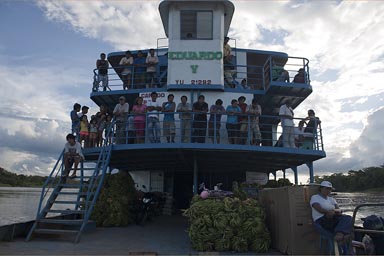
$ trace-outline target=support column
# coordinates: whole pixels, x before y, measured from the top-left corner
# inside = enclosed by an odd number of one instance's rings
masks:
[[[307,162],[306,165],[308,166],[309,170],[310,179],[310,183],[314,183],[314,177],[313,166],[313,162]]]
[[[286,177],[286,169],[282,169],[283,173],[283,178],[285,181]]]
[[[193,178],[193,193],[195,196],[198,192],[198,169],[196,156],[194,156],[194,161]]]
[[[297,166],[293,167],[290,168],[293,170],[294,174],[294,179],[295,185],[298,185],[298,179]]]

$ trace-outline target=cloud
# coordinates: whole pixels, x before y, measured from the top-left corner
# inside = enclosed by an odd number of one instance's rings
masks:
[[[0,142],[1,152],[0,162],[2,167],[26,174],[38,174],[47,175],[47,169],[52,168],[52,161],[59,156],[65,142],[65,136],[70,130],[71,124],[69,114],[75,101],[86,102],[91,100],[76,93],[81,90],[75,87],[82,76],[74,69],[66,69],[75,76],[68,76],[59,65],[38,66],[6,66],[0,62],[0,80],[6,86],[2,86],[0,106]],[[27,58],[29,63],[33,63],[33,60]]]
[[[158,11],[158,5],[159,1],[149,1],[147,2],[139,1],[54,1],[40,0],[38,5],[44,12],[48,19],[66,24],[76,31],[88,37],[104,41],[109,43],[119,50],[126,49],[138,49],[155,47],[157,38],[164,38],[165,35]]]

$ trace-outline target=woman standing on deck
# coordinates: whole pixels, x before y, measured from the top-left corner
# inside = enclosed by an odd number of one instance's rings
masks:
[[[143,102],[143,98],[139,96],[136,100],[136,104],[134,105],[132,109],[132,113],[135,114],[134,117],[134,126],[136,137],[136,142],[137,144],[144,143],[145,133],[145,121],[146,117],[145,115],[147,107]]]

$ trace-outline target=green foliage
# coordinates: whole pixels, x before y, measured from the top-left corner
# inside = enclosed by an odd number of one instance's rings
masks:
[[[291,186],[294,184],[292,183],[291,183],[289,179],[285,179],[281,178],[276,181],[277,180],[269,180],[266,185],[262,186],[265,188],[275,188],[280,187]]]
[[[314,182],[319,183],[324,180],[330,181],[337,190],[341,192],[351,192],[362,191],[370,189],[378,189],[384,187],[384,165],[379,167],[371,167],[365,168],[361,170],[356,171],[352,170],[348,171],[348,174],[339,173],[335,173],[331,175],[317,176],[314,177]]]
[[[121,172],[113,175],[109,174],[105,177],[105,181],[99,197],[92,213],[91,219],[95,220],[98,226],[125,226],[134,222],[135,218],[136,191],[134,185],[134,181],[128,172]]]
[[[38,176],[27,176],[22,174],[18,175],[14,173],[7,171],[4,169],[0,167],[0,184],[1,186],[22,187],[39,187],[43,186],[44,183],[47,178],[48,177]]]
[[[192,200],[191,207],[182,214],[189,218],[190,224],[188,232],[193,248],[199,251],[230,251],[243,252],[252,251],[261,253],[265,252],[269,249],[271,241],[270,236],[265,224],[265,218],[264,211],[255,199],[240,200],[239,198],[209,199],[202,200],[196,195]]]

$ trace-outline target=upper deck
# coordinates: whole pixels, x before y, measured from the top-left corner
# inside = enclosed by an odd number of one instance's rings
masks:
[[[286,53],[256,50],[232,48],[234,53],[232,70],[233,76],[230,84],[223,78],[223,84],[211,85],[208,80],[194,79],[188,81],[181,79],[177,85],[175,81],[168,81],[168,48],[158,48],[156,53],[159,60],[159,64],[156,68],[156,76],[158,80],[156,84],[153,88],[149,88],[145,82],[141,82],[134,74],[137,67],[131,65],[132,74],[131,79],[131,89],[123,91],[122,72],[124,66],[119,65],[120,60],[125,56],[125,52],[115,52],[108,54],[108,61],[112,67],[109,70],[109,83],[107,91],[101,91],[101,87],[94,87],[90,97],[98,105],[104,105],[113,108],[121,95],[125,96],[128,102],[133,102],[138,96],[142,96],[154,91],[161,93],[169,93],[182,92],[190,98],[192,103],[197,94],[212,94],[218,97],[231,99],[237,95],[243,95],[247,98],[256,98],[261,106],[264,114],[271,115],[278,115],[278,109],[286,99],[292,99],[294,109],[312,93],[310,82],[308,59],[300,57],[289,57]],[[280,81],[279,78],[274,76],[274,65],[283,68],[289,72],[289,81]],[[300,68],[305,70],[304,82],[294,82],[294,78]],[[94,85],[97,80],[97,72],[95,68],[94,73]],[[134,59],[137,57],[137,51],[131,51]],[[223,64],[221,69],[225,70],[228,65]],[[143,49],[144,54],[148,53],[148,49]],[[245,78],[246,83],[242,84]],[[230,102],[223,102],[226,104]]]

